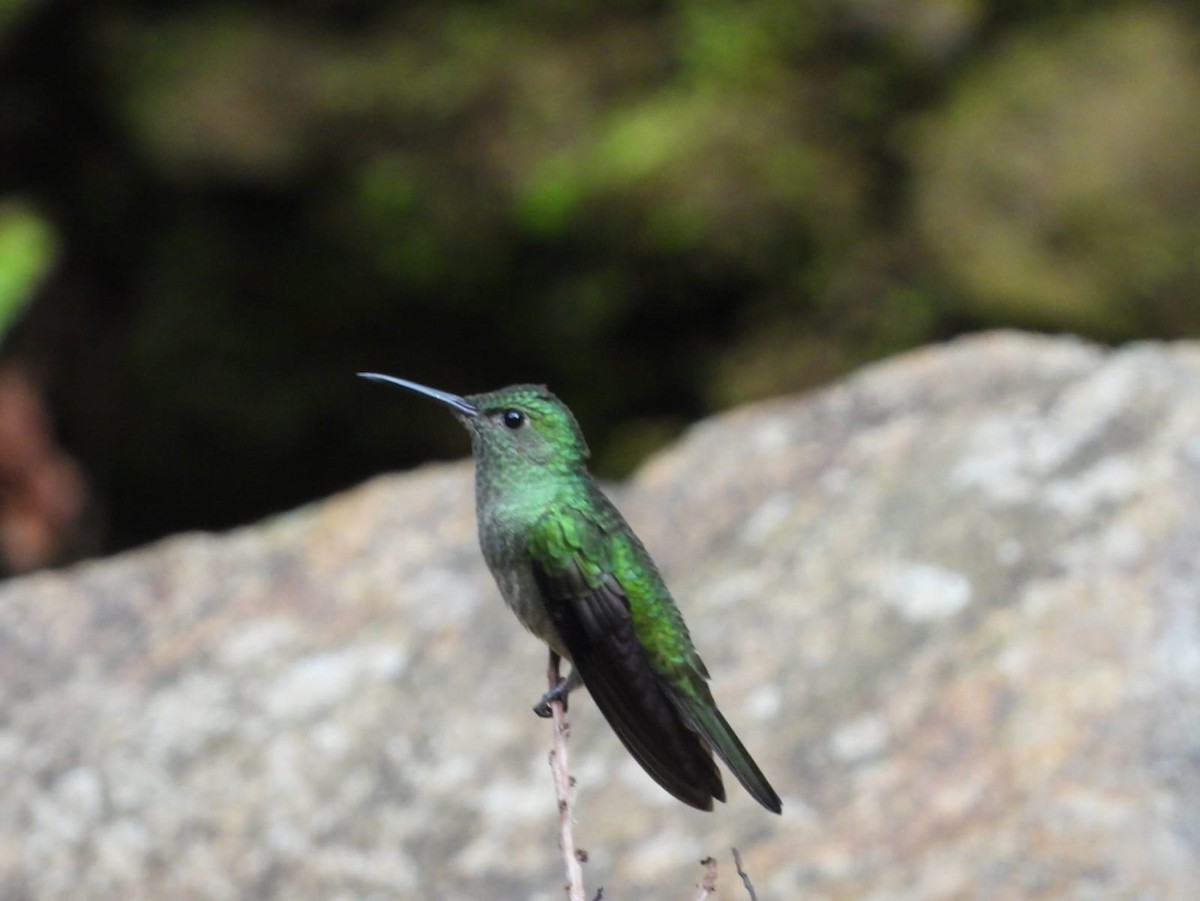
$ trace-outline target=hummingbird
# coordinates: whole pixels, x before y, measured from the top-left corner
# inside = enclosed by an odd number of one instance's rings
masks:
[[[544,695],[534,711],[549,717],[549,703],[582,684],[628,751],[659,785],[682,802],[700,810],[713,810],[713,800],[725,801],[724,785],[713,758],[714,750],[754,799],[771,812],[781,813],[781,800],[717,707],[708,685],[709,673],[693,645],[689,631],[661,575],[644,546],[588,471],[589,448],[573,414],[563,402],[541,385],[516,385],[488,393],[460,396],[387,375],[365,371],[358,376],[401,388],[433,399],[451,411],[470,433],[475,464],[476,513],[481,552],[505,601],[523,625],[573,666],[570,675]]]

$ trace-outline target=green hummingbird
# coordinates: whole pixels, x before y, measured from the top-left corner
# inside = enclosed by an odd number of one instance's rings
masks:
[[[392,376],[363,372],[360,377],[396,386],[432,398],[450,409],[470,433],[475,461],[476,509],[481,551],[504,599],[525,627],[573,665],[571,675],[544,696],[534,711],[549,717],[549,703],[582,683],[629,752],[655,781],[680,801],[699,809],[712,810],[713,799],[726,800],[722,779],[712,757],[715,750],[749,793],[768,810],[781,813],[781,800],[718,709],[707,684],[709,675],[693,645],[686,625],[649,553],[588,471],[589,448],[570,409],[542,385],[518,385],[483,394],[459,396]]]

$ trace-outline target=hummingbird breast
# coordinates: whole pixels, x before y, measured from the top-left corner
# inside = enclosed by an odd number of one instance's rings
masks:
[[[477,491],[477,516],[480,546],[485,560],[506,603],[527,630],[542,640],[563,658],[570,661],[570,655],[550,618],[546,603],[535,580],[528,547],[528,536],[533,521],[544,512],[544,508],[527,497],[524,503],[505,503],[490,492]]]

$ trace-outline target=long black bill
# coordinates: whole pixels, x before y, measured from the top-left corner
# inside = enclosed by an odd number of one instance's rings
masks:
[[[478,408],[463,397],[445,392],[410,381],[382,374],[370,372],[358,372],[358,376],[366,379],[399,387],[431,398],[466,416],[476,416],[479,412]]]

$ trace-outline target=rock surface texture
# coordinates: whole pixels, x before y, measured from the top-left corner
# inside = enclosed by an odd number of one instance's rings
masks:
[[[703,423],[618,492],[618,501],[664,570],[713,675],[717,700],[784,798],[784,816],[768,816],[727,776],[729,803],[706,815],[673,802],[630,760],[584,694],[572,706],[572,770],[578,781],[577,839],[588,851],[588,896],[690,898],[705,855],[719,857],[721,897],[744,897],[727,851],[736,844],[762,898],[1192,898],[1200,881],[1200,346],[1139,345],[1111,352],[1068,340],[993,333],[906,355],[812,396],[765,403]],[[187,535],[112,559],[8,582],[0,591],[0,897],[6,899],[562,898],[546,724],[529,711],[544,686],[544,651],[505,610],[475,547],[471,467],[460,463],[378,480],[334,499],[225,536]]]

